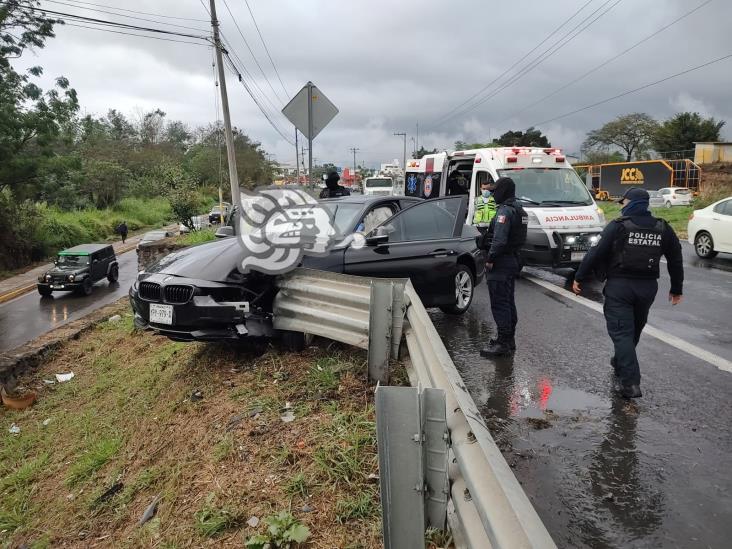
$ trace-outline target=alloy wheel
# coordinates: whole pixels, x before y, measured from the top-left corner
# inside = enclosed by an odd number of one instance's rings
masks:
[[[707,256],[712,250],[712,245],[711,240],[709,236],[704,234],[697,237],[696,242],[696,250],[698,254],[703,257]]]
[[[471,300],[473,288],[472,280],[469,273],[464,271],[459,271],[455,277],[455,286],[456,306],[461,309],[467,308]]]

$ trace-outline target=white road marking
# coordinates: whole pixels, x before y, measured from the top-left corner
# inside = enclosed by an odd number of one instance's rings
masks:
[[[647,324],[644,329],[645,333],[667,344],[691,355],[712,365],[725,372],[732,373],[732,362],[729,361],[717,355],[652,326]],[[588,299],[578,296],[571,292],[539,278],[529,275],[524,275],[521,277],[530,281],[570,300],[585,306],[602,314],[603,310],[602,305]]]

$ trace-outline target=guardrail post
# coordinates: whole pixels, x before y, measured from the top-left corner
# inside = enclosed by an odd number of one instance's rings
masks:
[[[371,285],[371,292],[369,318],[368,351],[368,374],[370,380],[388,384],[389,376],[389,361],[391,349],[393,297],[394,285],[393,281],[373,279]]]
[[[445,397],[444,390],[430,388],[422,390],[417,387],[390,387],[378,385],[376,391],[377,438],[378,446],[384,545],[386,549],[423,549],[426,525],[444,529],[447,514],[448,490],[447,465],[448,448]]]

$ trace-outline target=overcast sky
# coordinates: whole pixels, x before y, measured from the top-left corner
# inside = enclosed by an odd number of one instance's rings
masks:
[[[316,139],[313,148],[316,161],[352,165],[351,147],[358,147],[357,163],[372,166],[402,156],[402,138],[393,136],[394,131],[407,131],[409,151],[419,123],[419,145],[450,149],[455,140],[485,141],[509,129],[523,129],[612,96],[732,53],[732,1],[715,0],[591,75],[529,109],[524,108],[614,56],[706,1],[702,0],[534,0],[516,1],[358,0],[248,0],[289,96],[311,79],[341,111]],[[135,110],[161,108],[172,119],[180,119],[193,126],[216,120],[211,48],[66,26],[57,28],[57,35],[43,50],[23,57],[22,66],[38,64],[45,68],[44,85],[63,74],[77,91],[84,112],[103,115],[111,107],[131,115]],[[621,114],[644,111],[661,120],[685,109],[728,121],[723,137],[732,138],[732,58],[574,115],[539,126],[553,144],[570,153],[578,151],[586,133]],[[226,0],[269,82],[255,63],[222,0],[216,1],[224,35],[256,82],[254,88],[280,128],[293,140],[294,128],[280,113],[285,95],[255,29],[244,0]],[[112,11],[98,5],[199,20],[193,21],[130,13],[126,15],[202,29],[192,30],[82,9],[77,0],[42,1],[47,9],[195,34],[208,34],[207,13],[200,0],[88,0],[87,8]],[[294,148],[276,133],[236,79],[227,73],[233,122],[282,162],[294,162]],[[566,25],[476,99],[489,95],[555,43],[566,45],[477,108],[440,122],[440,118],[483,89],[566,21]],[[612,8],[570,41],[566,40],[607,9]]]

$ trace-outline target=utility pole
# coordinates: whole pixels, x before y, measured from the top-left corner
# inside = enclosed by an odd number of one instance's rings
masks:
[[[216,15],[215,0],[210,0],[210,11],[216,58],[220,87],[225,134],[230,181],[232,206],[239,204],[239,186],[233,135],[231,123],[228,99],[222,54],[223,47],[220,40],[219,31],[219,23]]]
[[[396,132],[395,131],[394,136],[402,136],[403,138],[403,163],[402,167],[403,173],[405,176],[406,164],[406,148],[407,136],[406,132]]]
[[[313,90],[314,84],[309,80],[307,84],[308,94],[308,146],[309,168],[309,179],[311,187],[313,186],[312,173],[312,164],[313,160],[312,155],[313,123],[313,107],[312,103],[313,97]]]
[[[418,152],[419,148],[419,124],[417,121],[416,128],[416,149]]]
[[[353,180],[355,184],[356,178],[356,152],[360,150],[360,149],[353,147],[349,149],[353,154]]]

